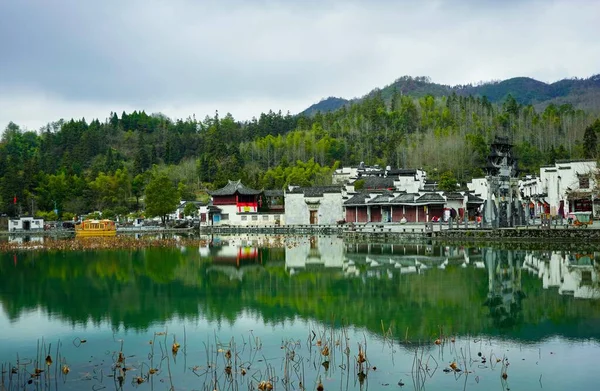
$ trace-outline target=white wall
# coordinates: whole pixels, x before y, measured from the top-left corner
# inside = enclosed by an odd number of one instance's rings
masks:
[[[332,184],[335,185],[339,184],[340,185],[347,183],[350,179],[357,176],[358,171],[356,167],[341,167],[343,168],[336,169],[332,175]]]
[[[340,220],[344,219],[343,201],[341,193],[324,193],[323,196],[318,213],[318,224],[336,224]]]
[[[8,224],[8,232],[23,230],[24,224],[23,224],[26,220],[31,224],[29,229],[33,231],[38,230],[43,230],[44,226],[44,222],[43,219],[36,219],[32,217],[23,217],[19,219],[9,219]]]
[[[301,193],[289,193],[285,192],[285,225],[306,225],[310,224],[310,210],[307,202],[313,204],[317,209],[317,214],[318,224],[328,225],[335,224],[344,218],[343,201],[341,193],[324,193],[322,197],[306,197]]]
[[[223,225],[246,226],[252,226],[277,225],[275,224],[283,225],[285,221],[283,213],[238,213],[238,209],[236,205],[217,205],[221,210],[220,218],[221,216],[220,222],[214,222],[213,225]],[[223,215],[227,215],[227,219],[223,221]],[[212,224],[209,220],[207,224]]]
[[[467,183],[467,188],[477,196],[485,200],[488,196],[488,188],[487,179],[485,178],[474,178],[470,181],[472,182]]]
[[[540,178],[541,186],[540,193],[547,193],[546,199],[550,206],[550,210],[551,214],[557,214],[561,199],[563,200],[566,208],[568,208],[567,196],[570,188],[573,191],[582,190],[580,191],[592,190],[596,184],[594,179],[597,166],[595,161],[581,160],[583,161],[573,161],[557,163],[553,166],[548,166],[540,168]],[[579,189],[579,179],[578,175],[590,175],[589,189]],[[569,211],[565,209],[565,214]]]
[[[519,181],[519,187],[525,197],[531,197],[542,193],[541,188],[542,190],[542,183],[539,177],[527,177],[524,179]]]

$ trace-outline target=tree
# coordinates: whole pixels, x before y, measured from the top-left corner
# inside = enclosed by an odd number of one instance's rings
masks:
[[[175,210],[179,202],[179,198],[177,189],[169,178],[164,174],[159,174],[151,179],[146,187],[145,194],[146,214],[150,217],[160,216],[163,225],[165,224],[167,215]]]
[[[137,174],[143,173],[150,165],[150,158],[146,150],[147,146],[142,132],[140,132],[138,136],[138,143],[136,153],[134,157],[134,173]]]
[[[197,216],[197,208],[194,203],[189,202],[185,205],[183,213],[185,217],[186,216],[193,216],[191,217]]]
[[[449,171],[443,172],[440,176],[438,184],[438,188],[443,191],[449,192],[456,191],[457,187],[457,181],[453,172]]]
[[[597,154],[597,147],[598,139],[597,132],[600,131],[600,119],[597,119],[594,123],[586,128],[584,134],[583,139],[584,157],[591,159],[596,158]]]
[[[131,185],[132,193],[135,196],[136,200],[136,210],[139,210],[139,199],[143,194],[144,189],[146,180],[144,175],[140,174],[139,174],[134,177]]]

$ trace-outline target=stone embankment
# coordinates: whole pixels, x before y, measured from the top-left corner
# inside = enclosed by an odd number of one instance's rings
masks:
[[[540,240],[547,241],[600,241],[600,229],[590,228],[566,228],[562,227],[558,228],[548,228],[519,227],[515,228],[485,229],[461,229],[445,230],[432,233],[431,237],[436,239],[453,240],[474,240],[478,241],[483,240],[487,241],[494,240],[513,240],[536,241]]]
[[[386,223],[382,224],[368,223],[369,224],[337,225],[250,226],[206,226],[200,227],[200,233],[228,235],[247,234],[298,235],[342,235],[350,240],[367,240],[375,242],[385,242],[397,240],[403,240],[430,239],[448,241],[535,241],[545,242],[550,241],[565,242],[569,241],[584,242],[600,242],[600,227],[579,228],[563,225],[546,226],[534,225],[520,227],[492,229],[481,228],[474,224],[464,224],[451,226],[447,224],[431,223],[414,223],[402,224]]]

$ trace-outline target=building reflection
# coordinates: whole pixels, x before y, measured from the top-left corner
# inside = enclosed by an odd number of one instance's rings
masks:
[[[326,272],[339,272],[347,278],[383,278],[392,279],[402,275],[427,273],[433,270],[444,270],[448,268],[472,268],[486,270],[488,278],[488,291],[486,303],[492,315],[501,324],[509,324],[517,321],[522,301],[526,296],[522,288],[522,272],[537,276],[541,280],[544,289],[557,289],[558,293],[586,299],[600,299],[600,284],[598,276],[600,266],[594,253],[527,251],[505,250],[488,248],[456,247],[417,243],[392,244],[348,243],[340,236],[308,236],[286,237],[262,236],[239,236],[225,239],[211,237],[207,246],[199,248],[201,257],[210,257],[212,261],[211,271],[221,271],[236,279],[243,279],[244,268],[280,264],[291,277],[299,273]]]
[[[37,245],[42,245],[44,242],[44,236],[40,235],[8,235],[8,243],[14,244],[22,246],[27,246],[29,247]]]
[[[211,240],[207,241],[207,245],[199,248],[200,256],[206,258],[210,258],[212,262],[211,266],[207,268],[206,273],[209,274],[213,272],[223,273],[228,276],[230,280],[242,280],[245,272],[257,269],[262,269],[263,261],[262,253],[264,249],[255,245],[250,241],[243,240],[240,238],[236,238],[226,241],[216,240],[212,237]]]
[[[544,289],[557,288],[560,295],[570,295],[576,298],[589,299],[600,299],[600,293],[598,275],[598,270],[600,265],[595,259],[595,253],[568,253],[555,251],[553,252],[545,252],[540,255],[532,253],[526,254],[524,259],[523,268],[533,274],[537,275],[542,281]]]
[[[487,248],[483,250],[483,257],[488,275],[488,295],[484,304],[489,307],[491,315],[497,325],[504,327],[511,326],[517,323],[521,317],[522,301],[525,295],[521,288],[521,272],[525,253],[511,250],[502,250]]]

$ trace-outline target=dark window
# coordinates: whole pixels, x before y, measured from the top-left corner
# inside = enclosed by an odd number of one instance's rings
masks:
[[[590,183],[589,176],[580,176],[579,179],[579,188],[584,189],[588,189],[590,185]]]

